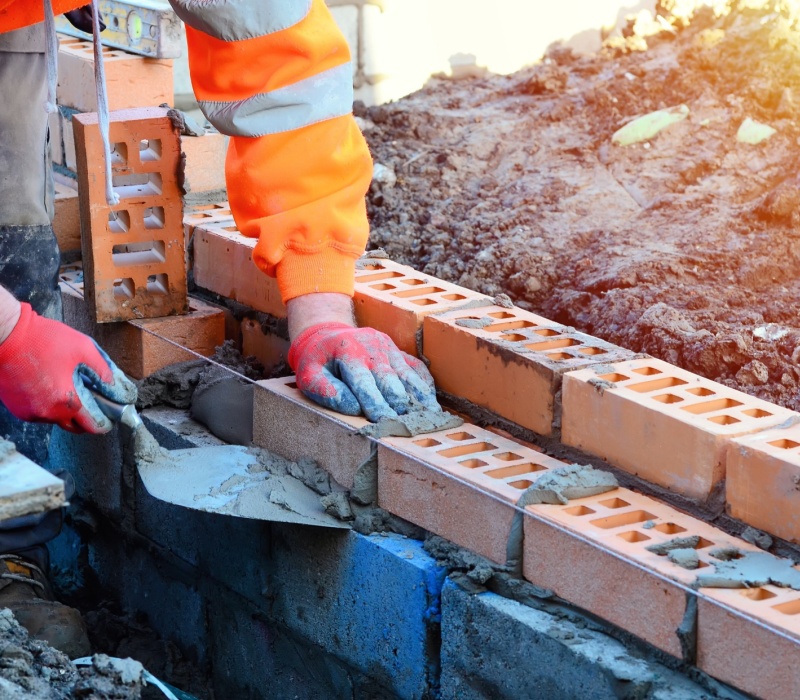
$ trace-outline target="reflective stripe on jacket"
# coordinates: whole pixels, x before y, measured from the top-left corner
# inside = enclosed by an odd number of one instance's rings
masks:
[[[240,232],[260,239],[254,251],[254,262],[269,275],[277,276],[283,300],[314,292],[353,293],[354,260],[363,253],[368,235],[365,196],[371,180],[372,162],[366,143],[352,116],[352,70],[348,45],[322,0],[172,0],[173,8],[186,24],[190,66],[195,94],[206,116],[219,130],[232,136],[226,164],[229,201]]]

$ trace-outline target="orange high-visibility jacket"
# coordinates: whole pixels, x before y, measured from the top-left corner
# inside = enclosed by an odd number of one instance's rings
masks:
[[[192,0],[170,0],[176,12],[186,25],[190,68],[195,94],[210,122],[222,132],[232,136],[226,160],[226,179],[230,205],[240,232],[259,239],[253,259],[264,272],[277,277],[284,301],[313,292],[353,293],[354,261],[363,253],[368,235],[365,195],[372,177],[372,161],[365,141],[352,116],[352,69],[348,45],[322,0],[242,0],[217,4]],[[0,0],[0,33],[43,20],[42,2],[38,0]],[[51,0],[57,15],[85,4],[86,0]]]

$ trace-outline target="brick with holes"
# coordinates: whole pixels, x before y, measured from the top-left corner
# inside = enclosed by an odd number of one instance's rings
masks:
[[[431,314],[440,313],[479,300],[490,302],[488,298],[471,290],[420,273],[412,268],[384,259],[363,258],[356,262],[354,305],[357,322],[361,326],[372,327],[389,335],[400,349],[412,355],[418,356],[418,338],[424,318]]]
[[[701,588],[700,592],[712,600],[699,599],[698,604],[698,649],[697,666],[710,675],[756,697],[768,700],[796,700],[800,695],[800,665],[796,662],[800,651],[800,591],[768,585],[744,589],[721,589]],[[714,603],[721,603],[736,612],[724,608]]]
[[[370,438],[358,433],[359,429],[369,424],[365,418],[348,416],[322,408],[304,396],[297,388],[293,377],[259,381],[254,394],[253,443],[293,461],[310,458],[329,473],[337,483],[348,489],[352,489],[360,466],[370,459],[372,448]]]
[[[112,112],[110,118],[110,139],[112,146],[112,182],[120,202],[112,207],[106,204],[103,147],[96,114],[77,114],[72,117],[78,161],[79,188],[82,228],[82,243],[86,296],[91,312],[98,323],[185,314],[188,309],[184,234],[181,197],[177,181],[180,153],[179,138],[165,109],[149,108]]]
[[[599,366],[568,373],[564,376],[562,398],[562,440],[565,444],[579,448],[639,477],[694,499],[706,499],[725,476],[726,446],[732,438],[754,433],[798,417],[797,413],[705,379],[664,362],[650,358]]]
[[[726,500],[729,514],[755,527],[794,543],[800,543],[800,426],[793,424],[732,440],[727,449]]]
[[[82,294],[83,289],[82,272],[79,264],[62,266],[60,277],[65,322],[72,327],[95,338],[114,361],[125,373],[136,379],[141,379],[170,364],[198,359],[196,354],[210,357],[225,340],[225,317],[223,311],[197,299],[189,299],[189,312],[185,315],[146,319],[137,319],[122,323],[108,324],[97,324],[92,319]]]
[[[526,507],[524,523],[523,576],[530,582],[551,590],[564,599],[626,630],[675,657],[682,657],[681,641],[676,632],[686,613],[686,590],[677,584],[691,588],[698,571],[686,568],[670,558],[669,546],[696,552],[698,570],[709,568],[716,559],[711,554],[718,548],[737,548],[744,551],[757,551],[755,547],[662,503],[623,488],[602,494],[572,501],[566,505],[535,505]],[[646,548],[661,544],[665,548],[655,553]]]
[[[287,313],[279,292],[277,281],[267,275],[256,266],[252,258],[257,239],[249,238],[239,232],[233,220],[196,223],[192,237],[194,282],[200,287],[279,318],[285,318]],[[212,210],[210,219],[221,216]],[[193,215],[196,222],[203,212]]]
[[[116,110],[145,107],[156,107],[163,103],[172,103],[174,98],[173,79],[173,61],[165,59],[156,59],[133,55],[121,50],[103,47],[103,54],[109,109]],[[56,96],[58,104],[84,112],[97,112],[94,72],[93,42],[60,35],[58,82]]]
[[[423,337],[424,354],[430,363],[429,367],[440,390],[466,399],[519,425],[546,436],[556,433],[559,405],[557,400],[562,375],[566,372],[593,364],[613,362],[634,358],[634,353],[517,308],[505,308],[488,304],[484,307],[474,307],[425,317]]]
[[[526,488],[541,474],[549,469],[564,467],[565,463],[544,454],[530,446],[467,423],[458,428],[405,438],[384,438],[378,446],[378,504],[383,508],[498,564],[505,564],[510,553],[509,542],[514,514],[513,506]]]

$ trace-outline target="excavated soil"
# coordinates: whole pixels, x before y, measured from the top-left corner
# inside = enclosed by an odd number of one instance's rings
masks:
[[[637,352],[645,352],[723,384],[800,411],[800,323],[796,320],[800,294],[799,126],[795,118],[800,97],[800,35],[795,17],[770,5],[753,11],[736,6],[720,17],[705,9],[682,21],[661,8],[659,23],[638,22],[596,55],[582,56],[554,47],[542,61],[513,75],[464,79],[433,79],[425,89],[390,105],[355,110],[366,122],[366,135],[376,161],[394,171],[397,181],[374,182],[367,201],[372,227],[371,247],[383,247],[391,257],[427,273],[491,295],[505,291],[522,308]],[[611,142],[615,131],[637,116],[680,105],[689,107],[689,117],[642,143],[622,147]],[[737,142],[737,130],[747,117],[775,128],[777,133],[758,145]]]

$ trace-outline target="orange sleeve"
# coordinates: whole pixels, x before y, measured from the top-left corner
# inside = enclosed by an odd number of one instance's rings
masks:
[[[259,238],[254,254],[255,263],[267,274],[277,277],[284,301],[313,292],[353,293],[354,261],[363,253],[368,235],[365,196],[372,177],[372,163],[368,147],[352,115],[352,77],[349,48],[323,1],[314,0],[307,15],[292,26],[260,36],[234,41],[221,39],[187,26],[190,67],[195,93],[208,118],[222,131],[232,135],[225,166],[228,197],[239,230],[245,235]],[[250,136],[237,133],[238,115],[249,115],[248,129],[260,132]],[[346,113],[340,108],[346,102]]]
[[[42,22],[44,18],[43,3],[38,0],[0,0],[0,33],[10,31]],[[57,16],[87,4],[87,0],[52,0],[54,15]]]

